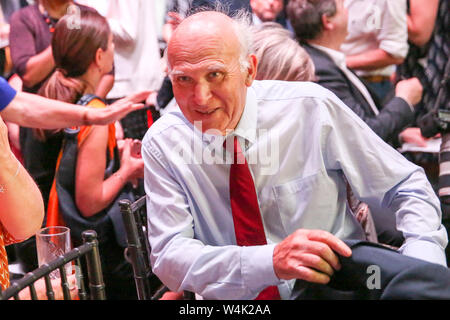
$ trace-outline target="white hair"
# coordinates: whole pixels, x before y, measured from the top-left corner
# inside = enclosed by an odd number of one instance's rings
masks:
[[[253,40],[253,33],[251,29],[251,16],[249,12],[244,9],[240,9],[236,14],[232,16],[234,29],[236,35],[240,44],[240,55],[239,60],[241,71],[246,71],[250,67],[250,63],[248,58],[251,53]]]

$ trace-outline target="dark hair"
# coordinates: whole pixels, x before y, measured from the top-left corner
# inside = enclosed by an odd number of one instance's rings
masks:
[[[314,39],[320,35],[323,30],[322,17],[325,13],[326,16],[334,16],[336,13],[336,4],[335,0],[290,0],[286,8],[287,14],[298,40],[302,41]]]
[[[98,49],[107,50],[108,46],[108,39],[111,32],[107,20],[95,11],[81,10],[80,16],[67,14],[57,22],[52,39],[52,48],[53,56],[55,61],[56,69],[50,77],[42,86],[38,92],[39,95],[49,98],[66,102],[73,103],[77,102],[84,92],[87,85],[83,81],[77,78],[86,72],[91,64],[95,60],[96,54]],[[38,129],[34,131],[38,139],[45,140],[45,135],[43,130]]]

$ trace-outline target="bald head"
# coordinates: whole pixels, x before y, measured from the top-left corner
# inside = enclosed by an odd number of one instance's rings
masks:
[[[174,33],[173,38],[176,40],[177,36],[185,39],[184,37],[196,37],[196,36],[228,34],[231,28],[234,32],[234,23],[233,19],[222,13],[214,11],[204,11],[192,15],[183,20],[176,29]]]
[[[240,11],[235,18],[231,18],[223,13],[215,11],[205,11],[191,15],[182,21],[175,30],[173,35],[168,45],[168,58],[169,68],[171,70],[173,54],[179,52],[180,48],[192,45],[191,53],[208,48],[224,47],[227,46],[231,49],[237,50],[242,70],[248,67],[246,59],[250,52],[251,42],[251,34],[249,18],[245,11]]]
[[[215,11],[205,11],[191,16],[186,19],[177,27],[168,45],[168,52],[169,73],[172,83],[175,98],[186,119],[197,127],[200,122],[203,133],[213,129],[220,134],[226,135],[228,130],[235,130],[244,109],[246,101],[247,89],[252,83],[256,75],[257,65],[256,56],[248,54],[247,43],[240,34],[240,24],[226,15]],[[242,28],[244,33],[250,32],[249,28]]]

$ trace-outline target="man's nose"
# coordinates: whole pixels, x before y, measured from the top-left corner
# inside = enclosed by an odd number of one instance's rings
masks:
[[[196,105],[206,105],[208,101],[211,97],[211,93],[210,89],[209,84],[205,83],[197,83],[195,87],[194,97]]]

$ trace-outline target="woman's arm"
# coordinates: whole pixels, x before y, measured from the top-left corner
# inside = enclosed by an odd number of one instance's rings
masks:
[[[80,147],[77,161],[75,185],[75,192],[76,204],[83,216],[88,217],[92,216],[104,209],[113,201],[125,184],[133,179],[140,170],[143,177],[143,159],[131,158],[129,152],[131,142],[127,141],[122,156],[121,168],[114,174],[104,181],[104,177],[106,164],[106,155],[108,136],[108,127],[102,126],[94,126],[88,136]]]
[[[22,76],[22,79],[26,87],[30,88],[36,85],[45,79],[52,72],[55,67],[55,64],[53,56],[51,47],[48,47],[47,49],[36,55],[30,58],[26,64],[25,72]]]
[[[63,102],[46,98],[33,94],[18,91],[16,96],[5,109],[1,111],[1,115],[5,120],[19,124],[22,126],[35,128],[52,129],[91,124],[107,124],[122,118],[130,112],[141,109],[145,106],[141,102],[147,98],[150,92],[148,91],[143,91],[117,101],[107,108],[102,109],[86,108]]]
[[[27,19],[29,19],[23,10],[20,10],[12,15],[10,23],[10,38],[9,36],[12,61],[16,71],[23,80],[25,86],[32,87],[46,78],[51,72],[54,69],[55,65],[50,45],[42,52],[36,52],[36,31]]]
[[[40,191],[31,177],[12,153],[9,145],[7,128],[0,116],[0,221],[11,236],[18,240],[24,240],[35,234],[41,227],[44,215],[44,205]]]

